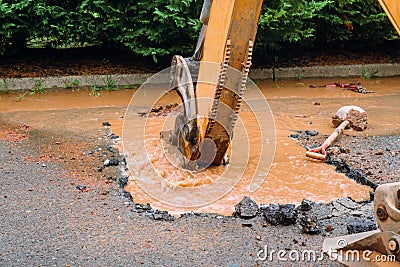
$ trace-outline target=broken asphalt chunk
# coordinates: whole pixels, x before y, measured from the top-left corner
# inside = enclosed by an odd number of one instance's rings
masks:
[[[254,218],[257,214],[259,210],[259,208],[256,202],[249,198],[250,197],[245,196],[239,203],[235,205],[235,215],[246,219]]]
[[[284,225],[291,225],[296,223],[298,212],[294,205],[292,204],[276,205],[278,204],[270,204],[263,209],[263,214],[265,218],[270,224],[275,225],[281,224]]]

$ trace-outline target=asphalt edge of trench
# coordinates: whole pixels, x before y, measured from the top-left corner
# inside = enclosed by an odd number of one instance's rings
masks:
[[[266,221],[266,224],[273,226],[279,225],[283,226],[296,225],[304,235],[325,235],[331,231],[330,226],[327,222],[341,219],[344,223],[348,234],[352,234],[374,230],[378,229],[373,214],[373,194],[372,192],[370,200],[357,202],[349,198],[344,198],[338,199],[330,203],[325,203],[313,202],[304,198],[301,204],[297,206],[293,204],[276,204],[272,203],[268,204],[258,204],[250,198],[246,196],[238,203],[235,206],[235,211],[231,216],[222,215],[215,213],[203,213],[195,212],[183,213],[178,218],[171,215],[168,211],[155,209],[148,203],[137,203],[132,195],[124,189],[130,179],[129,170],[125,158],[127,156],[120,152],[118,148],[121,141],[119,137],[113,134],[111,125],[107,122],[102,123],[108,130],[108,136],[112,146],[114,155],[109,159],[105,159],[103,169],[107,168],[111,166],[117,167],[117,178],[115,180],[116,185],[122,190],[122,195],[131,202],[131,212],[155,221],[173,221],[186,218],[193,216],[208,217],[216,219],[221,219],[225,217],[233,217],[239,220],[243,227],[251,227],[256,217],[260,217],[262,221]],[[374,189],[376,185],[369,181],[360,172],[354,177],[354,172],[349,165],[344,166],[342,161],[339,163],[337,171],[345,173],[348,178],[356,180],[356,182],[367,185]],[[337,161],[333,158],[327,163],[335,165]]]

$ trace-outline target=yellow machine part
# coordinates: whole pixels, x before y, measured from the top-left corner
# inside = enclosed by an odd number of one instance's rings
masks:
[[[243,73],[243,67],[248,60],[248,56],[249,44],[253,44],[256,33],[263,0],[213,0],[211,8],[210,16],[205,34],[203,56],[200,63],[198,78],[198,82],[196,88],[196,95],[199,102],[198,109],[198,116],[199,142],[208,137],[215,142],[217,150],[215,159],[213,163],[217,165],[221,164],[223,158],[228,148],[232,134],[227,131],[226,126],[216,123],[210,128],[209,114],[212,109],[213,104],[213,100],[216,95],[218,79],[220,79],[221,67],[228,58],[228,66],[237,70]],[[220,96],[220,102],[234,112],[239,104],[240,97],[230,90],[224,87]],[[194,152],[191,160],[194,160],[199,155]],[[218,63],[213,65],[208,62]],[[227,50],[229,45],[229,57]],[[236,86],[241,87],[240,82]],[[235,114],[228,114],[233,117]],[[234,124],[233,118],[231,123]]]
[[[379,2],[385,12],[394,26],[400,36],[400,2],[397,0],[379,0]]]

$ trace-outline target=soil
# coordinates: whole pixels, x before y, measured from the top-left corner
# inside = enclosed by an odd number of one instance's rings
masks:
[[[27,138],[28,138],[27,131],[31,130],[30,126],[24,124],[20,125],[7,126],[3,124],[0,124],[0,140],[2,140],[12,142],[19,142]]]
[[[87,48],[64,49],[59,50],[46,48],[40,49],[26,49],[14,55],[10,55],[6,57],[0,58],[0,78],[39,77],[74,75],[107,74],[124,74],[150,72],[156,72],[170,66],[172,55],[162,58],[156,63],[150,58],[139,57],[131,52],[125,50],[100,47],[85,47]],[[391,41],[378,47],[353,49],[344,47],[337,47],[329,48],[321,47],[308,50],[292,48],[288,49],[283,52],[266,56],[260,55],[255,52],[252,68],[264,67],[268,68],[277,67],[336,65],[365,64],[378,63],[395,63],[400,62],[400,55],[399,42],[395,41]]]
[[[366,112],[354,109],[350,106],[351,107],[346,107],[348,111],[345,113],[347,113],[345,117],[341,116],[337,114],[336,115],[332,117],[332,122],[335,127],[338,127],[344,120],[348,120],[350,125],[346,128],[352,128],[358,131],[363,131],[367,126],[367,116]]]
[[[27,49],[15,55],[0,58],[0,77],[5,78],[36,77],[65,76],[69,75],[122,74],[152,72],[162,69],[165,66],[154,63],[151,59],[138,57],[129,52],[103,48],[104,47],[86,47],[88,48],[65,49]]]

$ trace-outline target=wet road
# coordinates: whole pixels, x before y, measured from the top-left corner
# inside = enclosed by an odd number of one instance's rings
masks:
[[[0,227],[0,266],[228,266],[280,266],[280,262],[256,262],[257,253],[266,246],[270,249],[319,249],[324,236],[309,236],[301,234],[297,226],[279,227],[270,227],[261,216],[246,221],[236,218],[211,215],[189,216],[172,222],[151,220],[142,213],[134,212],[133,203],[123,195],[123,191],[114,183],[110,183],[100,175],[91,178],[75,174],[83,170],[80,165],[51,160],[41,157],[44,147],[58,146],[64,143],[67,154],[77,157],[76,150],[66,149],[81,141],[81,135],[73,131],[44,132],[32,130],[28,133],[28,138],[20,142],[12,142],[0,140]],[[87,151],[96,147],[106,149],[107,145],[103,143],[104,133],[95,130],[86,132],[86,143],[80,145],[81,151]],[[327,235],[337,235],[345,232],[344,226],[338,226]],[[58,139],[65,134],[73,135],[71,138]],[[321,264],[333,266],[326,258]],[[288,266],[285,261],[281,266]]]
[[[108,121],[115,126],[114,131],[118,135],[123,121],[120,117],[124,111],[132,91],[108,92],[97,98],[88,96],[89,92],[84,92],[75,100],[76,94],[70,92],[59,93],[58,100],[48,105],[43,102],[47,95],[27,97],[21,102],[16,101],[16,95],[3,95],[0,101],[0,121],[6,136],[21,133],[28,137],[18,142],[0,137],[0,266],[219,266],[336,266],[329,259],[317,263],[266,261],[256,261],[258,252],[266,246],[270,249],[281,250],[295,249],[302,251],[306,249],[319,250],[325,237],[347,234],[346,225],[353,217],[343,214],[320,220],[322,234],[314,235],[303,234],[298,224],[290,226],[270,226],[261,215],[249,220],[212,215],[193,215],[170,222],[150,220],[145,214],[138,212],[116,183],[110,183],[106,178],[119,176],[118,170],[105,170],[99,174],[98,168],[110,154],[101,155],[110,145],[102,122]],[[392,129],[388,120],[385,127],[380,127],[376,116],[371,122],[371,130],[377,129],[376,134],[396,133],[396,123]],[[335,109],[331,105],[329,109],[315,112],[317,119],[313,121],[313,128],[323,124],[326,115]],[[364,101],[375,96],[361,96],[350,93],[347,101]],[[303,128],[308,118],[295,117],[297,128]],[[272,108],[291,100],[273,100],[271,96]],[[377,110],[389,108],[381,104],[370,107]],[[321,106],[328,105],[328,99],[320,98]],[[285,116],[283,109],[275,109],[279,116]],[[31,126],[31,130],[19,129],[23,124]],[[332,129],[327,126],[320,133],[327,134]],[[315,108],[312,104],[315,100],[301,100]],[[333,231],[324,230],[327,225],[333,225]],[[69,95],[71,100],[63,102],[65,95]],[[100,152],[87,153],[101,147]],[[332,102],[340,104],[340,98]],[[375,97],[385,97],[386,93]],[[33,104],[36,108],[26,108]],[[297,88],[292,86],[292,92]],[[391,109],[396,111],[397,106]],[[290,132],[290,128],[284,130]]]

